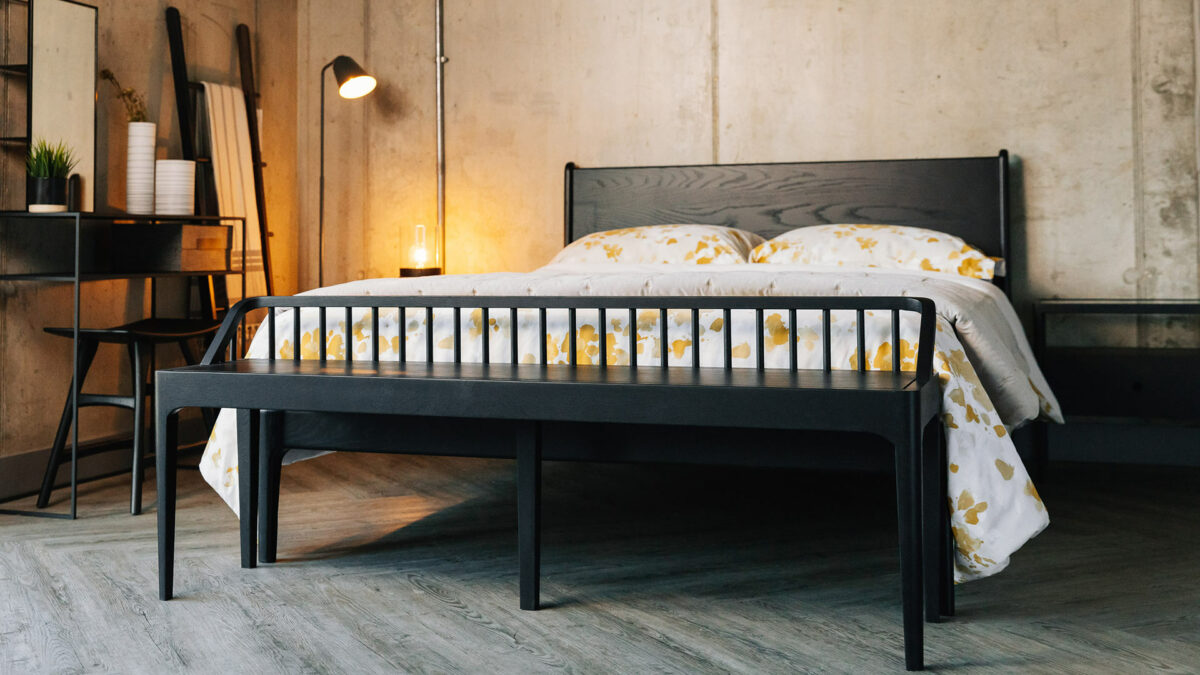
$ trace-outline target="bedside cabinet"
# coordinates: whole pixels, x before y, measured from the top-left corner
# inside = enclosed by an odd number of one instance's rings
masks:
[[[1046,344],[1046,320],[1049,315],[1200,315],[1200,300],[1092,300],[1054,299],[1035,302],[1034,348],[1039,363],[1068,418],[1120,418],[1148,421],[1200,423],[1200,348],[1103,347],[1054,346]]]

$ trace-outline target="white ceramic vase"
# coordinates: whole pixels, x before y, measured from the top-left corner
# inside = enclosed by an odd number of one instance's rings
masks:
[[[188,160],[173,160],[163,159],[156,161],[155,194],[155,207],[154,212],[158,215],[194,215],[195,162]]]
[[[133,214],[154,214],[155,190],[155,181],[156,124],[148,122],[130,122],[128,126],[127,157],[126,212]]]

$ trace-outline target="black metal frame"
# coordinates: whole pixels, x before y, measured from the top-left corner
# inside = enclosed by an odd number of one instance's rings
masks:
[[[636,448],[606,455],[577,440],[594,425],[616,428],[639,426],[726,430],[858,432],[882,437],[895,448],[906,664],[911,670],[923,667],[922,609],[930,622],[952,612],[952,558],[940,423],[940,387],[931,370],[936,316],[932,300],[909,297],[430,297],[299,296],[246,299],[230,311],[200,365],[159,372],[156,377],[157,474],[159,495],[160,597],[173,596],[176,413],[185,406],[237,408],[242,566],[255,567],[257,543],[262,562],[276,559],[280,463],[287,447],[517,458],[518,463],[521,608],[538,609],[540,466],[541,459],[579,459],[593,461],[662,461],[662,451],[643,454]],[[509,360],[489,363],[489,342],[485,337],[479,363],[463,362],[461,311],[481,308],[483,322],[502,312],[519,321],[518,309],[537,309],[538,334],[546,334],[547,310],[568,310],[568,335],[575,338],[578,309],[600,310],[601,342],[607,339],[606,313],[654,309],[660,316],[660,340],[672,334],[663,318],[668,310],[690,310],[692,335],[696,335],[700,310],[733,311],[754,310],[763,354],[763,311],[787,310],[793,332],[798,311],[820,311],[824,323],[822,370],[799,369],[793,347],[787,369],[766,369],[760,355],[756,368],[733,368],[730,339],[724,342],[724,367],[700,367],[697,349],[689,367],[639,366],[634,356],[628,366],[576,364],[573,347],[569,364],[548,364],[543,346],[537,364],[516,364],[517,330],[510,330]],[[454,362],[414,361],[401,351],[397,360],[380,359],[378,340],[373,340],[368,361],[329,361],[322,344],[318,360],[280,359],[239,359],[248,312],[268,310],[260,329],[274,346],[278,313],[290,309],[296,318],[302,308],[316,308],[322,335],[331,311],[335,322],[344,319],[349,341],[354,308],[369,309],[373,335],[378,335],[380,308],[398,308],[402,326],[409,311],[430,318],[435,308],[454,309]],[[916,372],[901,372],[898,350],[894,352],[891,371],[843,370],[831,368],[829,324],[832,311],[855,311],[860,349],[865,341],[865,312],[890,311],[892,340],[899,341],[901,310],[920,313]],[[756,466],[789,466],[796,460],[767,453],[748,453],[711,451],[701,461]],[[330,432],[348,415],[368,423],[351,434]],[[299,322],[292,319],[293,341],[298,344]]]
[[[102,215],[86,212],[32,213],[21,211],[0,211],[0,224],[9,220],[31,222],[65,220],[73,222],[73,268],[69,271],[59,270],[20,274],[0,274],[0,281],[69,282],[73,284],[72,307],[72,374],[79,373],[81,369],[80,336],[81,302],[81,282],[101,280],[194,276],[194,272],[146,272],[82,273],[81,247],[83,222],[104,222],[114,225],[118,223],[147,223],[204,222],[218,220],[245,220],[241,217],[220,218],[197,216],[166,216],[122,214],[118,215]],[[53,513],[15,509],[0,509],[0,514],[67,519],[75,519],[77,514],[78,461],[79,457],[78,405],[71,395],[71,416],[70,504],[68,513]],[[230,271],[213,271],[209,275],[223,277],[236,272]],[[245,243],[243,226],[243,270],[245,265]],[[242,288],[245,293],[245,275],[242,273]],[[73,380],[72,391],[77,391]]]

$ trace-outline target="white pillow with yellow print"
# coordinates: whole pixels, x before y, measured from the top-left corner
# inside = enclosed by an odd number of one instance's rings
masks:
[[[550,263],[601,263],[605,262],[639,264],[736,264],[748,262],[751,251],[766,240],[757,234],[724,226],[688,224],[671,224],[626,228],[593,233],[573,242],[557,254]]]
[[[953,273],[972,278],[991,279],[996,275],[998,258],[991,258],[956,236],[924,228],[888,225],[852,224],[835,224],[798,228],[757,246],[752,253],[751,261],[756,263],[801,264],[923,270],[927,271]]]

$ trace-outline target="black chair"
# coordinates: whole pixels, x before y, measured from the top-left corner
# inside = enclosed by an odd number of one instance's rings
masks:
[[[154,347],[159,344],[177,343],[187,364],[194,365],[197,359],[188,344],[189,340],[213,334],[220,324],[217,320],[150,318],[111,328],[103,329],[83,328],[79,329],[79,347],[78,370],[72,381],[60,420],[36,505],[42,509],[48,504],[59,466],[70,459],[63,457],[72,416],[72,393],[78,393],[78,407],[109,406],[131,409],[133,413],[131,514],[136,515],[141,512],[142,486],[144,470],[146,398],[153,396]],[[129,351],[133,390],[130,396],[81,393],[82,386],[101,343],[126,345]],[[44,332],[69,339],[73,336],[72,327],[46,327]],[[211,427],[211,416],[206,414],[206,420]]]

